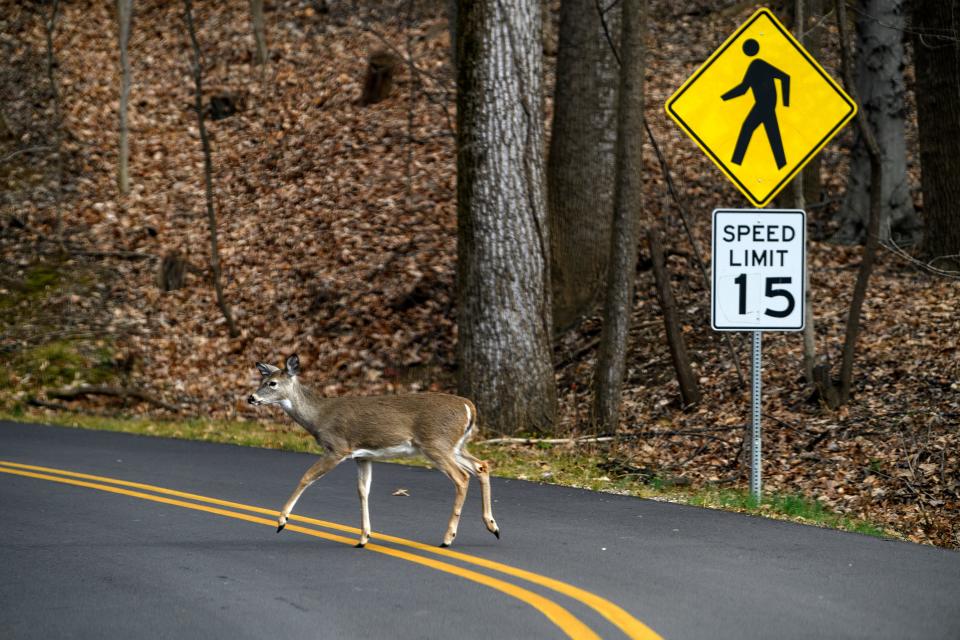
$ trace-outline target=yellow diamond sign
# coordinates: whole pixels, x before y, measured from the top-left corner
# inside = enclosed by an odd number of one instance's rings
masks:
[[[760,9],[738,28],[666,102],[666,112],[700,147],[755,206],[764,207],[856,113],[858,107],[768,9]]]

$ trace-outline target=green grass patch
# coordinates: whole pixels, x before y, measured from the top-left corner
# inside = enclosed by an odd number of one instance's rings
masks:
[[[113,381],[119,374],[112,357],[112,351],[103,340],[99,345],[75,340],[57,340],[10,353],[3,358],[0,370],[0,390],[35,393],[45,388],[56,388],[80,383],[103,384]]]
[[[31,267],[26,271],[23,283],[20,288],[21,293],[32,294],[43,292],[47,287],[51,287],[57,285],[61,279],[60,271],[56,266],[44,263],[38,263]]]
[[[93,294],[98,281],[96,267],[50,258],[23,266],[8,264],[0,265],[0,327],[4,336],[0,349],[0,407],[9,409],[44,390],[80,384],[113,384],[124,375],[114,358],[115,349],[113,339],[108,336],[96,336],[82,329],[89,318],[73,316],[80,330],[72,331],[64,328],[63,308],[65,296],[76,296],[87,299]]]
[[[696,506],[728,510],[788,520],[816,526],[838,529],[884,538],[893,536],[882,528],[866,521],[848,517],[831,511],[818,501],[799,494],[769,494],[762,496],[760,504],[745,490],[703,490],[690,494],[686,503]]]
[[[318,448],[311,436],[299,427],[249,421],[210,420],[197,418],[180,421],[157,420],[137,417],[106,417],[33,411],[21,409],[0,413],[0,418],[21,421],[32,421],[70,427],[120,432],[141,435],[164,437],[304,452],[317,452]]]
[[[12,277],[4,277],[3,284],[4,293],[0,295],[0,310],[8,311],[23,305],[29,307],[37,300],[45,296],[50,290],[60,285],[63,279],[59,266],[54,263],[39,262],[29,267],[20,275]],[[27,313],[31,312],[28,307]]]

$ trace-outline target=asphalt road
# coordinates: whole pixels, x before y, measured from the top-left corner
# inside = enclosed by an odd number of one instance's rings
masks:
[[[347,461],[307,491],[294,512],[322,522],[292,520],[285,531],[276,535],[273,514],[248,508],[278,509],[312,460],[309,455],[72,429],[0,422],[0,637],[7,638],[459,638],[754,638],[960,638],[960,553],[740,515],[518,481],[493,479],[494,513],[503,535],[499,542],[480,523],[479,486],[473,481],[456,542],[450,550],[438,549],[453,498],[452,485],[437,471],[385,464],[374,465],[371,508],[374,536],[367,549],[352,548],[359,516],[355,466]],[[409,497],[391,495],[398,488],[408,489]]]

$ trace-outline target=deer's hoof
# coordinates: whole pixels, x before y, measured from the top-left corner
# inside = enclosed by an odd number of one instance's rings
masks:
[[[362,542],[358,542],[355,546],[355,548],[363,548],[366,546],[366,542],[360,541]]]
[[[450,544],[446,542],[442,542],[439,546],[442,548],[447,548],[451,545]]]
[[[494,533],[494,534],[499,541],[500,538],[500,530],[498,529],[492,532]]]
[[[278,524],[277,528],[276,533],[280,533],[285,527],[285,523],[280,523],[282,524]]]

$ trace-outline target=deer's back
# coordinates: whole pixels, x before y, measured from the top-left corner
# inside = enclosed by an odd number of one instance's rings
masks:
[[[330,443],[332,449],[347,448],[351,452],[358,449],[375,451],[409,445],[415,449],[437,443],[456,443],[462,438],[467,427],[476,417],[476,409],[468,399],[449,394],[425,393],[421,394],[374,396],[353,396],[325,399],[317,419],[327,424],[335,442]],[[313,433],[319,440],[324,436]]]

